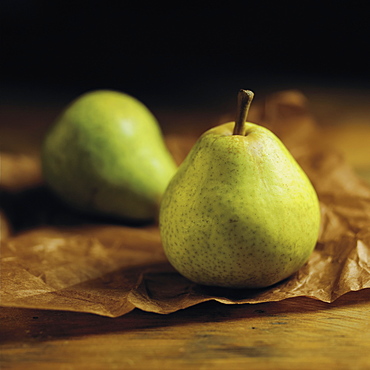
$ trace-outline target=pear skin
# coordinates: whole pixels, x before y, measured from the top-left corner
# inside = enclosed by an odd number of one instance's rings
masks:
[[[160,212],[160,232],[165,253],[173,267],[185,277],[196,283],[205,285],[234,288],[257,288],[268,287],[289,277],[304,265],[315,247],[319,233],[320,213],[318,197],[309,179],[284,145],[270,130],[253,123],[245,122],[243,135],[233,135],[235,123],[230,122],[208,130],[198,140],[170,182],[162,200]]]
[[[48,185],[60,198],[71,206],[84,212],[138,222],[156,219],[158,213],[160,200],[169,181],[178,168],[166,147],[157,120],[145,105],[130,95],[110,90],[98,90],[83,94],[70,104],[62,113],[45,137],[42,150],[42,162],[43,174]]]

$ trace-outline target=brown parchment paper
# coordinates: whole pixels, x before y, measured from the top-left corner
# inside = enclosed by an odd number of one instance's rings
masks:
[[[192,283],[178,274],[168,263],[162,249],[158,227],[154,224],[142,227],[123,225],[100,220],[92,220],[76,214],[56,201],[41,183],[20,193],[2,189],[1,218],[3,226],[9,225],[1,239],[1,305],[6,306],[86,312],[112,317],[120,316],[136,308],[146,311],[167,314],[205,301],[214,300],[226,304],[241,304],[278,301],[288,298],[304,296],[330,303],[347,292],[370,288],[370,187],[359,179],[344,161],[341,155],[330,148],[330,143],[323,141],[318,127],[309,110],[307,100],[300,92],[288,91],[269,96],[264,100],[254,104],[250,113],[250,120],[267,126],[281,138],[309,176],[318,193],[321,205],[322,225],[318,243],[308,263],[292,277],[270,288],[255,290],[233,290],[204,287]],[[176,160],[181,162],[197,138],[173,135],[165,139]],[[22,166],[25,162],[24,158],[20,162],[14,159],[13,173],[17,173],[17,165]],[[32,163],[35,173],[37,178],[39,172],[38,163]],[[222,117],[215,125],[234,118]],[[11,184],[14,179],[4,179],[3,184]],[[34,178],[27,172],[27,179]]]

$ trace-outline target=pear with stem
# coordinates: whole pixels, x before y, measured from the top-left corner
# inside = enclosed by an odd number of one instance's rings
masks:
[[[253,93],[247,90],[240,90],[238,97],[238,109],[236,122],[230,122],[210,129],[200,137],[170,182],[163,197],[160,210],[160,231],[165,253],[173,267],[185,277],[198,284],[235,288],[260,288],[270,286],[289,277],[306,263],[317,243],[320,221],[320,211],[318,198],[313,186],[305,173],[278,137],[266,128],[246,120]]]

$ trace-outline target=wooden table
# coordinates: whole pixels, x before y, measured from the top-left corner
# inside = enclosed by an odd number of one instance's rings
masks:
[[[0,308],[1,369],[30,369],[217,369],[370,369],[370,289],[347,294],[331,304],[306,298],[289,299],[276,303],[267,303],[251,305],[225,305],[209,302],[167,315],[161,315],[135,310],[126,315],[114,319],[95,315],[70,312],[12,308]],[[312,107],[319,120],[325,123],[324,131],[336,146],[341,149],[349,161],[364,179],[370,181],[370,118],[369,92],[357,92],[357,97],[343,102],[342,91],[315,91]],[[18,125],[1,125],[1,134],[11,138],[27,127],[22,121],[26,118],[34,122],[32,139],[22,135],[22,139],[7,141],[7,145],[19,146],[32,153],[32,145],[38,143],[41,136],[36,127],[43,128],[43,124],[53,117],[55,112],[31,108],[27,110],[7,110],[8,123],[16,120]]]

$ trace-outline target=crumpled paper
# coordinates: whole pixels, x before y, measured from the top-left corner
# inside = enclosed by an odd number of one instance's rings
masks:
[[[321,206],[322,222],[319,240],[307,264],[290,278],[269,288],[250,290],[233,290],[200,286],[189,281],[177,273],[169,264],[163,252],[158,228],[156,224],[137,227],[122,225],[105,220],[90,219],[75,213],[57,201],[42,184],[16,192],[2,191],[1,210],[2,224],[9,223],[7,234],[1,238],[1,306],[64,310],[91,313],[111,317],[117,317],[137,308],[145,311],[166,314],[210,300],[214,300],[224,304],[247,304],[274,301],[304,296],[330,303],[347,292],[370,288],[370,188],[352,170],[345,162],[341,155],[330,148],[330,143],[323,140],[319,128],[309,110],[307,100],[300,92],[286,91],[269,96],[264,100],[253,104],[248,120],[265,125],[280,137],[306,172],[317,191]],[[166,138],[166,142],[177,162],[181,162],[197,138],[172,136]],[[230,117],[222,117],[214,125],[234,119]],[[34,166],[36,175],[39,171],[37,162]]]

